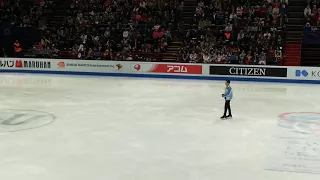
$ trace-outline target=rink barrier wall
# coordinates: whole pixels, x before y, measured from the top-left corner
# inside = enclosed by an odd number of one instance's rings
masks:
[[[197,64],[168,63],[148,62],[117,61],[95,60],[52,59],[15,58],[0,58],[0,72],[5,73],[21,73],[44,74],[78,75],[101,76],[135,77],[138,78],[167,78],[182,79],[205,80],[224,80],[228,79],[232,81],[272,82],[287,83],[297,83],[320,84],[320,68],[312,67],[300,67],[278,66],[258,66],[236,65]]]

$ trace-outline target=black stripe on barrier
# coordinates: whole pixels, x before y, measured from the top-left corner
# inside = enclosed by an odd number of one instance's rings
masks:
[[[259,76],[264,77],[262,76],[269,77],[287,77],[287,68],[276,68],[266,67],[260,66],[262,67],[244,66],[210,66],[210,75],[223,75],[242,76]]]

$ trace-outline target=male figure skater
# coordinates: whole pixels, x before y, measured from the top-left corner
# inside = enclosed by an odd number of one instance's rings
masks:
[[[225,82],[226,88],[225,87],[225,92],[226,93],[222,94],[223,99],[224,97],[225,99],[224,113],[223,116],[220,118],[223,119],[232,118],[231,108],[230,105],[230,101],[232,100],[233,94],[232,89],[230,85],[230,80],[226,80]],[[228,115],[226,115],[227,111],[228,109]]]

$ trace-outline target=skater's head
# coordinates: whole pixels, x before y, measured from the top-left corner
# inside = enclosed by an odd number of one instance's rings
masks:
[[[226,86],[229,86],[230,84],[230,80],[226,80],[225,83]]]

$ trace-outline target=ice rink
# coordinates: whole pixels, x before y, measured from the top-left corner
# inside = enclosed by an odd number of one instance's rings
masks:
[[[230,82],[233,88],[234,98],[231,104],[234,118],[230,120],[219,120],[223,112],[224,100],[220,97],[224,90],[224,81],[200,81],[103,77],[32,75],[0,74],[0,180],[7,180],[302,180],[320,180],[320,85],[271,84],[238,82]]]

